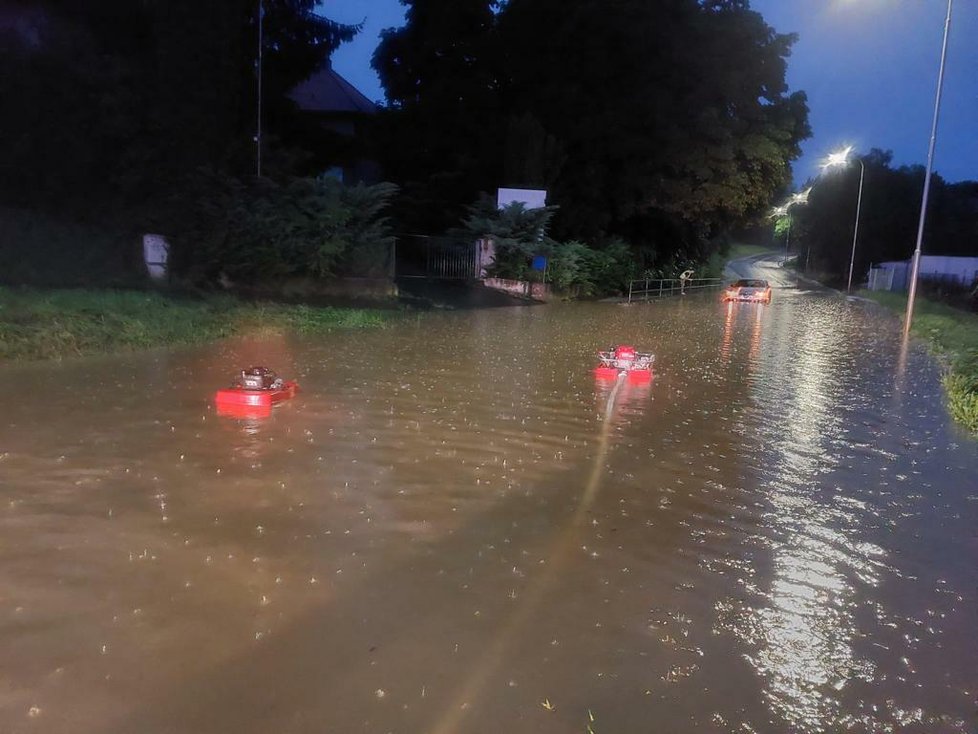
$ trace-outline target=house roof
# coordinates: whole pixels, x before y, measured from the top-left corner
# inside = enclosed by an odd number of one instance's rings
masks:
[[[303,82],[296,86],[288,96],[299,105],[301,109],[314,112],[332,112],[374,114],[378,107],[333,69],[328,60],[325,65]]]

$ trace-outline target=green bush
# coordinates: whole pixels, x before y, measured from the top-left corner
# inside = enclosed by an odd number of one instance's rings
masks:
[[[547,207],[528,210],[519,202],[500,209],[490,197],[483,197],[471,208],[461,230],[455,231],[455,235],[472,241],[488,236],[495,242],[495,261],[489,270],[491,276],[521,280],[539,280],[543,275],[531,270],[532,258],[538,255],[548,257],[547,279],[557,291],[577,296],[588,296],[627,291],[628,280],[637,276],[635,257],[627,243],[616,239],[598,250],[580,241],[558,242],[545,235],[557,207]]]
[[[346,186],[331,177],[295,178],[281,185],[265,178],[250,185],[226,176],[205,175],[198,179],[189,202],[183,202],[190,213],[185,227],[174,238],[174,264],[178,272],[193,280],[213,281],[222,276],[241,283],[265,282],[289,276],[324,278],[350,274],[368,276],[386,273],[392,240],[383,212],[397,189],[391,184]]]
[[[586,245],[577,241],[573,241],[565,243],[556,243],[552,248],[549,256],[548,271],[550,282],[555,289],[562,292],[573,292],[581,296],[587,296],[595,293],[596,287],[594,276],[594,267],[595,253]]]
[[[546,207],[528,210],[522,203],[512,203],[501,209],[496,206],[495,200],[488,196],[483,196],[471,207],[461,230],[451,233],[471,241],[487,237],[495,242],[495,260],[488,272],[494,277],[523,280],[532,278],[531,263],[533,256],[549,253],[556,244],[546,236],[546,231],[557,207]]]

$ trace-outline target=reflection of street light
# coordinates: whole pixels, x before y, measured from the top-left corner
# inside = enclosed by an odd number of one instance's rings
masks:
[[[925,222],[932,168],[943,83],[946,56],[952,9],[953,0],[948,0],[935,102],[922,200],[915,251],[913,257],[913,262],[904,327],[904,336],[908,335],[912,321],[921,252],[921,247]]]
[[[862,158],[856,157],[861,169],[857,200],[857,205],[852,248],[848,279],[847,292],[851,294],[851,288],[858,231],[865,168]],[[848,162],[848,156],[852,150],[852,146],[848,146],[842,150],[831,154],[826,158],[821,167],[823,171],[836,167],[845,167]]]

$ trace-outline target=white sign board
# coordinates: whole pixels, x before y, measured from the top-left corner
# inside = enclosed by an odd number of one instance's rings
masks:
[[[167,265],[169,250],[169,245],[165,237],[161,235],[149,234],[145,234],[143,238],[144,254],[144,259],[151,279],[156,280],[161,280],[165,278],[167,273]]]
[[[501,209],[510,204],[518,202],[524,204],[527,210],[542,208],[546,206],[547,190],[503,188],[499,188],[497,194],[497,206]]]

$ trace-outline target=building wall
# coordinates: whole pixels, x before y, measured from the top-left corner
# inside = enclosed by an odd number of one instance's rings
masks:
[[[928,255],[921,255],[919,278],[958,283],[963,286],[970,286],[978,282],[978,257],[967,257]],[[870,278],[870,288],[876,290],[906,291],[908,289],[911,267],[911,260],[884,262],[873,266]]]
[[[929,275],[942,276],[952,276],[955,280],[963,285],[969,285],[978,280],[978,257],[960,257],[929,255],[921,255],[919,277],[925,277]]]

